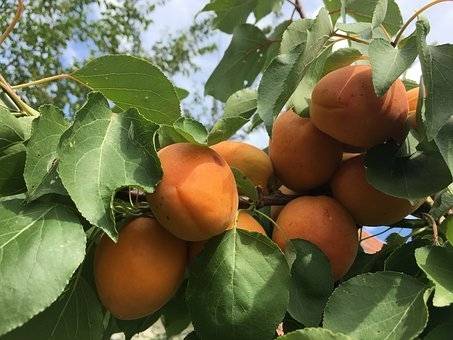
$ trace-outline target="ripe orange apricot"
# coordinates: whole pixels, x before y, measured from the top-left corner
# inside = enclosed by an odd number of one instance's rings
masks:
[[[141,318],[158,310],[173,296],[183,279],[188,259],[187,254],[187,243],[175,237],[165,229],[154,219],[141,217],[135,219],[123,226],[119,234],[118,242],[114,243],[110,238],[104,235],[101,239],[95,251],[94,270],[95,281],[99,297],[104,306],[117,318],[127,320]]]
[[[255,219],[246,211],[241,210],[238,214],[236,222],[236,226],[237,228],[253,232],[257,232],[266,235],[265,231],[259,222]],[[208,241],[200,241],[198,242],[191,242],[189,245],[189,259],[191,260],[200,254],[203,249],[205,244]]]
[[[267,154],[258,148],[247,143],[235,141],[224,141],[211,146],[230,166],[238,169],[256,185],[267,191],[268,182],[273,172],[272,164]]]
[[[274,228],[273,239],[282,250],[285,249],[287,240],[299,238],[309,241],[319,247],[329,259],[331,266],[334,279],[337,280],[343,276],[347,272],[354,261],[358,248],[358,237],[357,228],[350,214],[335,200],[327,196],[302,196],[292,201],[285,206],[281,212],[277,220],[278,228]]]
[[[341,68],[329,73],[318,82],[312,93],[310,108],[310,116],[313,123],[320,130],[343,143],[357,147],[370,148],[391,138],[399,142],[404,139],[406,132],[405,126],[408,110],[408,105],[405,88],[402,82],[397,79],[384,96],[378,98],[374,91],[371,67],[366,65],[355,65]]]
[[[338,166],[341,160],[342,154],[342,148],[341,144],[329,136],[320,131],[311,123],[310,119],[301,117],[292,111],[287,111],[280,114],[274,123],[269,148],[269,153],[276,175],[286,187],[297,192],[301,192],[314,188],[327,182]]]
[[[419,86],[408,91],[407,92],[409,111],[407,121],[410,127],[415,129],[417,126],[416,113],[418,101],[419,93]]]
[[[376,225],[387,225],[397,222],[414,211],[420,204],[413,205],[407,200],[388,195],[376,189],[367,182],[364,161],[364,156],[361,155],[343,162],[331,180],[332,195],[337,200],[349,211],[358,224],[371,226]]]
[[[157,220],[168,230],[179,238],[190,241],[206,240],[213,236],[221,233],[229,227],[233,225],[238,207],[238,195],[233,174],[227,163],[211,148],[185,143],[176,143],[159,150],[158,154],[163,170],[163,179],[158,185],[155,192],[146,196],[152,211]]]

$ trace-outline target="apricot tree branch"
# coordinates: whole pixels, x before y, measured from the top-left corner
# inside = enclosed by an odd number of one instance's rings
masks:
[[[406,21],[397,34],[393,43],[391,44],[396,47],[398,43],[402,36],[402,35],[407,28],[412,22],[414,20],[423,12],[433,6],[437,4],[442,2],[453,1],[453,0],[434,0],[429,3],[423,6],[419,9]]]
[[[294,6],[294,10],[297,11],[301,19],[307,18],[300,3],[299,0],[294,0],[294,2],[290,0],[285,0],[288,2],[292,5]]]
[[[18,0],[18,2],[15,14],[12,21],[11,22],[7,27],[6,29],[0,37],[0,43],[1,45],[4,41],[10,34],[13,30],[16,25],[19,21],[25,8],[23,0]]]
[[[423,217],[427,223],[429,223],[432,229],[433,237],[433,244],[436,246],[440,245],[439,241],[438,232],[438,227],[436,222],[433,217],[429,214],[423,213]]]
[[[19,109],[28,115],[39,115],[39,112],[38,112],[29,106],[18,96],[5,79],[1,74],[0,77],[0,87],[11,99],[16,105]]]

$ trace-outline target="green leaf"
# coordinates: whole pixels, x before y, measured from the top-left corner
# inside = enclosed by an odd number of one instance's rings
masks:
[[[252,181],[243,174],[239,169],[232,167],[231,169],[234,175],[239,195],[247,196],[248,197],[254,202],[258,202],[259,197],[258,192],[255,186]]]
[[[416,250],[415,255],[417,263],[421,269],[425,272],[428,277],[435,285],[435,289],[433,301],[433,305],[439,307],[449,306],[453,301],[453,269],[451,265],[453,261],[453,249],[449,247],[424,247]]]
[[[189,91],[183,88],[177,87],[175,87],[175,90],[177,95],[179,99],[179,100],[183,100],[183,99],[187,98],[190,93]]]
[[[236,27],[246,22],[247,19],[251,13],[257,5],[257,3],[263,0],[213,0],[203,8],[202,11],[213,11],[216,13],[216,17],[213,23],[215,27],[226,33],[233,33]]]
[[[379,272],[359,275],[341,284],[334,292],[330,298],[325,309],[323,326],[335,332],[341,332],[357,339],[410,339],[416,337],[425,327],[428,317],[428,312],[424,298],[424,293],[427,287],[417,280],[405,274],[394,272]]]
[[[412,241],[404,244],[397,248],[387,257],[385,261],[384,270],[389,271],[393,271],[402,272],[409,275],[416,277],[422,272],[416,262],[415,255],[415,250],[424,246],[430,245],[431,241],[426,239],[416,239]]]
[[[315,245],[307,241],[300,239],[292,239],[286,249],[286,255],[291,266],[290,298],[289,302],[288,311],[293,318],[306,326],[318,326],[321,322],[322,316],[325,305],[334,288],[334,282],[330,262],[324,253]]]
[[[28,339],[32,336],[33,340],[77,340],[81,339],[92,340],[97,340],[102,338],[104,332],[103,323],[103,310],[94,291],[83,279],[79,279],[76,287],[72,287],[61,296],[47,309],[37,315],[21,327],[5,335],[1,340],[19,340]]]
[[[437,195],[436,196],[432,207],[429,212],[429,213],[433,218],[437,220],[438,219],[446,213],[453,207],[453,184],[450,184],[449,186],[442,191]]]
[[[320,328],[305,328],[303,329],[294,331],[278,338],[280,340],[321,340],[319,339],[326,340],[347,340],[352,338],[340,333],[334,333],[328,329]]]
[[[32,135],[26,146],[27,153],[24,172],[24,178],[27,185],[29,198],[34,199],[49,193],[53,193],[65,195],[66,192],[57,173],[56,168],[58,162],[57,157],[57,150],[60,138],[63,133],[69,126],[69,124],[64,117],[64,113],[54,106],[48,105],[40,107],[41,115],[33,121]]]
[[[327,11],[323,7],[314,22],[310,31],[308,31],[306,43],[299,44],[286,54],[282,54],[275,58],[264,73],[258,89],[258,112],[267,127],[271,126],[275,117],[280,111],[291,96],[307,72],[309,67],[326,49],[325,44],[328,40],[332,32],[332,25]]]
[[[17,143],[4,150],[0,153],[0,197],[5,196],[14,195],[26,191],[26,187],[23,175],[26,155],[25,146],[21,143]]]
[[[283,0],[258,0],[255,8],[253,12],[257,21],[258,21],[273,11],[278,11],[281,7],[283,3]]]
[[[419,87],[419,83],[416,81],[409,79],[402,79],[402,81],[405,87],[406,91],[408,91],[414,88],[415,88]]]
[[[335,27],[338,29],[347,33],[362,35],[371,33],[372,29],[372,25],[368,22],[354,22],[350,23],[337,23]]]
[[[199,122],[191,118],[185,117],[180,117],[172,126],[168,125],[161,125],[157,131],[159,138],[159,142],[160,148],[174,143],[185,142],[202,145],[206,145],[207,141],[207,137],[208,133],[205,127]]]
[[[391,45],[391,43],[384,39],[378,38],[372,40],[369,46],[369,57],[372,68],[374,90],[379,97],[384,95],[390,87],[398,78],[402,74],[413,64],[418,54],[417,50],[416,37],[414,35],[400,42],[396,48]]]
[[[205,94],[210,95],[219,100],[226,101],[230,95],[243,88],[251,86],[255,79],[262,69],[266,61],[266,52],[270,45],[270,42],[258,27],[248,24],[244,24],[237,27],[234,31],[232,40],[222,59],[207,81],[205,87]]]
[[[344,8],[347,14],[359,22],[367,22],[372,23],[375,15],[375,10],[379,2],[383,0],[324,0],[327,10],[332,13],[332,19],[335,23],[341,13],[342,2],[344,1]],[[383,26],[392,36],[396,34],[403,25],[403,19],[399,8],[395,0],[388,0],[387,10],[383,21],[381,22]],[[379,20],[375,20],[375,24],[382,20],[382,10],[379,8]]]
[[[426,129],[428,140],[435,138],[438,133],[450,118],[452,114],[451,108],[453,107],[453,96],[451,96],[451,88],[453,88],[453,45],[448,44],[435,46],[426,44],[426,38],[429,28],[423,20],[417,21],[417,40],[419,57],[421,65],[423,77],[427,95],[425,101],[424,125]]]
[[[450,172],[439,152],[431,151],[419,151],[409,156],[403,157],[400,156],[400,149],[395,144],[387,143],[375,147],[369,150],[366,157],[367,175],[367,179],[376,189],[393,196],[404,198],[414,201],[432,194],[443,189],[451,183],[452,179]]]
[[[0,202],[0,252],[1,256],[0,269],[2,276],[0,283],[0,304],[2,311],[0,315],[0,335],[20,326],[54,302],[61,293],[76,269],[83,260],[85,253],[85,234],[76,214],[69,207],[53,202],[36,202],[26,206],[23,200],[17,199],[13,199]]]
[[[445,125],[440,129],[437,135],[434,139],[437,146],[445,161],[449,168],[453,177],[453,114]],[[452,51],[453,53],[453,48]]]
[[[81,214],[92,224],[103,229],[113,240],[117,236],[111,203],[115,192],[122,187],[135,186],[149,192],[153,191],[154,187],[161,177],[161,169],[154,148],[148,145],[147,141],[153,141],[154,126],[148,126],[136,110],[132,109],[120,114],[111,111],[105,98],[100,93],[93,93],[88,96],[88,101],[76,115],[73,125],[64,133],[61,139],[58,154],[60,159],[58,167],[58,172],[65,187]]]
[[[99,91],[110,100],[123,110],[131,108],[137,108],[145,120],[157,124],[170,124],[177,120],[181,114],[179,98],[174,87],[165,75],[154,65],[143,59],[125,55],[109,55],[92,60],[83,67],[72,74],[73,77],[94,90]]]
[[[307,37],[307,32],[312,29],[314,21],[313,19],[301,19],[291,23],[283,33],[282,40],[280,46],[280,54],[286,54],[290,52],[297,46],[301,44],[306,43]]]
[[[302,80],[299,84],[294,92],[288,102],[288,106],[293,108],[296,113],[305,117],[309,117],[309,108],[313,89],[323,75],[325,64],[327,59],[331,53],[332,48],[328,47],[310,64],[307,70],[305,75]]]
[[[378,0],[375,6],[372,19],[372,25],[373,29],[380,27],[380,25],[384,23],[386,17],[388,6],[388,0]]]
[[[446,237],[450,244],[451,245],[453,245],[453,216],[451,215],[450,215],[446,217],[446,218],[442,223],[440,226],[440,229],[445,233]]]
[[[126,320],[114,319],[117,327],[120,331],[124,333],[127,339],[131,339],[135,335],[146,330],[152,326],[160,318],[161,314],[160,310],[152,314],[142,318],[131,320]],[[110,339],[110,333],[108,339]]]
[[[342,48],[335,51],[329,55],[326,61],[324,71],[323,73],[324,75],[339,68],[350,65],[357,60],[361,58],[362,54],[360,51],[354,48]]]
[[[20,142],[24,140],[24,135],[22,127],[18,119],[11,114],[6,108],[0,107],[0,152],[16,143]]]
[[[201,255],[195,260],[190,269],[187,291],[187,302],[195,329],[201,338],[224,340],[235,339],[241,340],[268,339],[273,338],[276,327],[283,318],[288,304],[289,270],[285,258],[278,248],[269,238],[258,233],[253,233],[234,228],[210,240]]]
[[[162,322],[165,328],[166,336],[170,338],[179,334],[187,328],[191,322],[191,320],[185,299],[185,295],[187,282],[185,282],[178,290],[174,297],[162,308]]]
[[[33,121],[39,116],[26,116],[22,117],[19,117],[18,120],[22,128],[22,129],[24,136],[24,141],[28,141],[31,136],[32,125]]]
[[[437,326],[426,335],[423,339],[426,340],[445,340],[450,338],[453,333],[453,322],[449,322],[447,323],[443,323]]]
[[[256,90],[248,89],[242,89],[230,96],[226,102],[224,109],[224,114],[220,120],[215,123],[208,136],[208,144],[212,145],[227,139],[235,134],[241,127],[245,125],[256,111],[257,103],[257,94]]]

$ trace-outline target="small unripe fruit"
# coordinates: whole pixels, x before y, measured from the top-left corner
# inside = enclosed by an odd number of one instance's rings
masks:
[[[313,123],[317,128],[341,142],[352,146],[368,148],[384,142],[390,138],[400,143],[406,135],[405,123],[408,111],[408,105],[405,87],[399,79],[395,81],[384,96],[378,98],[373,87],[371,67],[365,65],[356,65],[340,68],[328,74],[320,80],[313,90],[310,105],[310,116]]]
[[[366,171],[364,163],[364,156],[360,155],[344,162],[333,176],[331,183],[332,195],[337,200],[349,211],[358,224],[367,226],[382,225],[388,225],[397,222],[417,209],[420,204],[412,205],[408,200],[388,195],[374,188],[366,179]]]
[[[168,230],[179,238],[190,241],[196,241],[205,240],[222,232],[233,225],[238,206],[238,195],[233,174],[227,163],[211,148],[185,143],[176,143],[159,150],[158,154],[163,170],[163,179],[158,185],[155,192],[147,196],[152,211],[157,220]]]
[[[311,123],[310,119],[300,117],[292,111],[288,111],[280,114],[273,125],[272,136],[269,147],[269,153],[276,175],[286,187],[297,192],[302,192],[319,186],[328,181],[340,163],[342,155],[342,148],[341,144],[329,136],[320,131]]]
[[[147,218],[137,218],[123,226],[119,234],[119,238],[117,244],[105,235],[101,239],[95,251],[94,272],[96,285],[99,297],[104,306],[118,319],[130,320],[140,318],[153,313],[165,305],[177,290],[183,279],[188,259],[187,254],[187,243],[175,237],[160,225],[155,219]]]
[[[224,141],[211,146],[230,166],[238,169],[253,182],[255,186],[259,186],[266,191],[267,191],[268,182],[273,172],[272,164],[267,154],[263,151],[256,147],[243,142],[231,141]]]
[[[278,228],[274,228],[273,239],[283,251],[285,249],[287,240],[300,238],[308,241],[316,245],[326,255],[330,262],[334,279],[338,280],[348,271],[355,259],[358,248],[358,237],[357,228],[350,214],[334,199],[326,196],[304,196],[296,199],[287,204],[281,212],[277,220]]]
[[[255,219],[246,211],[241,210],[238,214],[237,219],[237,228],[248,231],[262,233],[260,234],[266,235],[265,231],[259,222]],[[207,241],[200,241],[198,242],[191,242],[189,246],[189,259],[192,260],[201,253]]]

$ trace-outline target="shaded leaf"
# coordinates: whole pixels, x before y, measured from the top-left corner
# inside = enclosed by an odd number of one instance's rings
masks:
[[[234,175],[239,195],[247,196],[248,197],[254,202],[258,202],[259,196],[256,188],[253,182],[242,173],[239,169],[232,167],[231,169]]]
[[[178,290],[178,291],[175,295],[162,309],[162,322],[165,328],[167,338],[168,337],[175,336],[179,334],[187,328],[191,322],[191,320],[185,299],[185,295],[187,282],[184,282]]]
[[[210,95],[219,100],[226,101],[228,97],[237,91],[252,84],[262,69],[266,61],[266,52],[270,45],[270,42],[258,27],[248,24],[244,24],[235,28],[231,42],[226,51],[222,59],[207,81],[205,87],[205,94]]]
[[[290,52],[297,46],[302,44],[306,42],[307,38],[307,32],[312,29],[314,21],[313,19],[301,19],[291,23],[284,32],[282,36],[282,40],[280,46],[280,54],[286,54]]]
[[[448,121],[439,131],[437,135],[434,139],[436,144],[446,163],[449,168],[453,177],[453,114]],[[453,48],[452,51],[453,53]]]
[[[347,340],[352,338],[340,333],[334,333],[328,329],[322,328],[305,328],[303,329],[294,331],[278,338],[280,340],[320,340],[318,339],[327,340]]]
[[[453,333],[453,322],[448,322],[450,323],[443,323],[437,326],[427,334],[426,335],[423,339],[426,340],[445,340],[450,338]]]
[[[258,0],[255,8],[253,12],[257,21],[258,21],[273,11],[278,11],[281,7],[283,3],[283,0]]]
[[[334,292],[330,298],[325,309],[323,326],[335,332],[341,332],[357,339],[408,339],[416,337],[425,327],[428,317],[428,313],[424,298],[424,293],[427,287],[415,279],[405,274],[393,272],[379,272],[359,275],[341,284]]]
[[[102,93],[106,97],[123,110],[131,108],[137,108],[145,120],[157,124],[170,124],[177,120],[181,114],[179,99],[174,87],[165,75],[155,66],[144,59],[125,55],[109,55],[94,59],[72,74],[74,78],[91,88]]]
[[[289,242],[290,246],[286,246],[286,255],[290,264],[291,268],[290,297],[288,311],[294,319],[306,326],[316,326],[320,324],[324,308],[327,301],[334,288],[334,282],[330,262],[324,253],[315,245],[307,241],[300,239],[294,239]]]
[[[65,187],[81,214],[92,224],[103,229],[113,240],[117,236],[111,203],[115,192],[122,187],[131,186],[139,187],[148,192],[152,192],[155,184],[161,179],[161,169],[154,148],[147,145],[146,141],[153,141],[154,128],[147,125],[140,114],[134,109],[118,114],[111,111],[105,98],[98,93],[91,93],[86,103],[76,115],[73,125],[64,133],[61,139],[58,153],[60,160],[58,168],[58,172]]]
[[[269,339],[273,337],[276,326],[283,318],[288,304],[289,270],[283,255],[276,245],[268,238],[258,233],[253,233],[234,228],[212,239],[207,243],[203,252],[194,262],[190,270],[187,292],[187,302],[195,329],[200,334],[201,338],[216,339]]]
[[[76,269],[83,260],[85,253],[85,234],[76,214],[69,207],[53,202],[37,202],[26,206],[23,200],[17,199],[13,199],[0,202],[0,252],[1,256],[0,269],[2,276],[0,283],[0,335],[20,326],[54,302],[61,293]]]
[[[10,113],[6,108],[0,107],[0,152],[16,143],[20,142],[24,140],[24,133],[21,125],[19,120]]]
[[[401,157],[399,154],[400,150],[395,144],[387,143],[375,147],[369,150],[366,157],[367,179],[375,188],[390,195],[403,198],[414,201],[432,194],[443,189],[451,183],[452,179],[450,172],[439,152],[431,151],[419,151],[409,156]]]
[[[371,33],[372,29],[372,25],[368,22],[352,22],[350,23],[337,23],[335,27],[347,33],[351,33],[359,35],[367,34]]]
[[[438,219],[446,213],[453,207],[453,184],[450,184],[447,188],[443,190],[437,195],[436,196],[432,207],[429,212],[429,213],[434,219]]]
[[[26,156],[25,146],[21,143],[16,143],[0,152],[0,197],[13,195],[27,191],[23,176]]]
[[[424,247],[416,250],[415,255],[417,263],[421,269],[425,272],[429,279],[434,283],[435,287],[433,302],[433,306],[441,307],[450,305],[453,301],[453,269],[451,265],[453,261],[453,249],[448,247]]]
[[[416,277],[420,274],[421,270],[417,264],[415,257],[415,250],[424,246],[430,245],[431,241],[426,239],[417,239],[407,243],[406,243],[397,248],[386,258],[385,263],[384,270],[389,271],[393,271],[402,272],[409,275]]]

